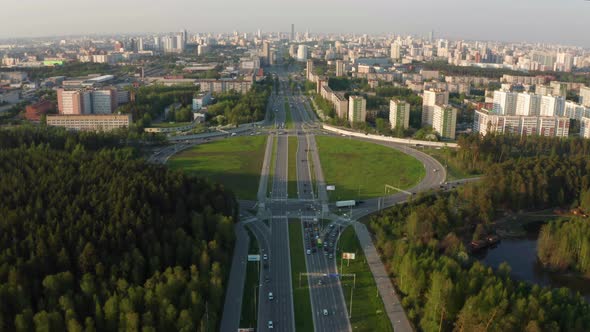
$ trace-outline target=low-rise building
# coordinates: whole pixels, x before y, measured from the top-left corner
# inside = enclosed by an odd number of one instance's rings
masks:
[[[86,114],[80,115],[76,114],[64,115],[47,115],[47,125],[63,127],[74,130],[83,131],[109,131],[120,128],[127,128],[131,123],[132,119],[130,114],[121,115],[111,114],[92,114],[88,115]]]
[[[39,102],[31,105],[26,106],[25,113],[25,118],[30,121],[39,121],[42,115],[44,115],[51,111],[55,110],[55,104],[47,100],[43,100]]]

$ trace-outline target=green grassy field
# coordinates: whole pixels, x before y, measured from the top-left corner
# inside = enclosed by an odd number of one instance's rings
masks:
[[[434,148],[424,148],[422,151],[438,160],[443,166],[446,166],[447,172],[447,181],[451,181],[460,179],[476,177],[481,176],[480,174],[472,174],[466,171],[460,167],[455,163],[448,156],[451,152],[449,148],[442,148],[438,149]]]
[[[288,198],[298,198],[297,189],[297,169],[296,171],[297,163],[297,157],[298,141],[297,137],[293,136],[289,136],[288,139]]]
[[[391,148],[380,145],[338,137],[318,136],[316,139],[322,167],[325,178],[327,184],[336,186],[336,190],[329,192],[330,200],[362,199],[383,196],[385,184],[404,189],[410,188],[418,183],[425,176],[425,170],[421,163],[416,159]]]
[[[306,277],[301,277],[301,287],[299,287],[299,272],[307,272],[305,262],[301,224],[298,219],[289,222],[289,241],[291,260],[292,281],[296,331],[313,331],[314,329],[308,282]]]
[[[291,112],[290,105],[287,98],[285,98],[285,103],[284,103],[286,114],[286,116],[285,125],[287,129],[292,129],[293,127],[293,121]]]
[[[198,145],[193,148],[184,151],[171,158],[168,163],[169,167],[173,169],[181,169],[193,173],[198,176],[208,178],[211,182],[220,183],[233,191],[238,198],[256,200],[260,174],[265,150],[266,136],[250,136],[230,138],[205,144]]]
[[[191,124],[191,122],[162,122],[160,123],[156,123],[151,125],[151,127],[160,128],[170,128],[186,126]]]
[[[242,304],[240,322],[240,327],[249,327],[256,328],[257,320],[257,311],[255,298],[259,295],[258,294],[256,286],[259,282],[259,264],[256,262],[247,262],[247,272],[244,287],[244,293],[242,299]],[[252,232],[248,230],[250,240],[248,254],[259,254],[259,247],[256,238]]]
[[[339,243],[340,252],[338,256],[341,257],[341,252],[347,252],[356,253],[356,260],[350,260],[349,266],[345,260],[340,271],[341,274],[356,274],[356,284],[352,294],[352,302],[353,300],[351,323],[354,331],[364,331],[369,332],[378,331],[382,332],[393,331],[391,324],[385,312],[383,303],[378,294],[377,288],[361,247],[353,228],[348,226],[344,231],[340,238]],[[350,310],[351,291],[353,287],[353,278],[342,278],[343,293],[346,300],[348,310]],[[338,267],[340,270],[340,262],[338,262]]]
[[[273,145],[271,159],[270,161],[269,178],[267,185],[267,194],[270,194],[272,187],[274,179],[275,170],[276,164],[276,158],[278,146],[277,141],[277,137],[273,135]]]

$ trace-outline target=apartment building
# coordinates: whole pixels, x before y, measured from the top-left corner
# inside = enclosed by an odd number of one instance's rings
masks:
[[[446,139],[455,139],[456,126],[457,114],[457,109],[448,105],[435,105],[433,113],[433,129],[439,134],[441,138]]]
[[[366,122],[366,99],[361,96],[350,96],[349,98],[348,115],[348,119],[350,123],[362,122]]]
[[[554,137],[567,137],[569,134],[570,119],[566,117],[557,117],[510,115],[498,115],[483,109],[475,112],[473,131],[485,136],[489,133],[511,134],[525,136],[538,135]]]
[[[392,129],[399,127],[406,129],[409,127],[410,113],[410,104],[405,101],[398,100],[393,98],[390,102],[390,108],[389,119]]]
[[[434,108],[437,105],[447,105],[449,101],[449,95],[448,91],[443,90],[439,89],[432,89],[424,91],[423,98],[422,121],[422,125],[428,125],[433,126],[433,122]]]

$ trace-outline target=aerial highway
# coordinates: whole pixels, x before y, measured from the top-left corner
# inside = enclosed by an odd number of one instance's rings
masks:
[[[344,218],[331,213],[323,172],[315,139],[315,135],[333,135],[322,130],[308,100],[297,87],[292,91],[287,84],[286,73],[278,68],[276,73],[278,81],[268,104],[264,125],[268,128],[255,130],[268,135],[267,143],[256,201],[240,200],[240,222],[236,227],[236,245],[229,279],[220,331],[236,331],[239,326],[245,278],[248,241],[245,227],[253,234],[259,246],[261,256],[259,282],[255,287],[257,292],[257,331],[295,331],[295,322],[292,286],[296,280],[292,280],[288,219],[300,220],[304,244],[304,250],[312,310],[314,331],[352,331],[349,315],[336,264],[336,241],[330,233],[331,249],[308,252],[312,233],[304,226],[313,224],[323,217],[331,220],[334,225],[353,225],[362,244],[371,270],[375,278],[389,318],[396,331],[412,331],[410,326],[366,229],[354,221],[369,214],[405,201],[414,194],[438,188],[445,183],[446,169],[435,159],[424,153],[405,145],[372,140],[364,138],[350,138],[368,141],[395,149],[414,157],[424,165],[425,175],[417,185],[407,190],[384,191],[384,197],[366,200],[354,207]],[[170,156],[194,145],[235,136],[252,134],[252,129],[236,131],[233,135],[190,137],[155,151],[149,161],[157,163],[166,163]],[[296,155],[297,197],[288,197],[289,155]],[[289,105],[294,128],[286,129],[286,115],[285,100]],[[297,136],[297,151],[289,153],[288,136]],[[274,169],[270,169],[274,139],[278,144],[274,163]],[[475,180],[460,180],[452,185]],[[325,236],[327,232],[320,232],[319,236]]]

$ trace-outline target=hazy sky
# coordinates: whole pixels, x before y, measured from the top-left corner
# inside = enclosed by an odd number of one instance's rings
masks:
[[[517,41],[542,41],[590,47],[590,1],[579,0],[386,0],[150,0],[2,0],[0,19],[0,38],[97,33],[125,33],[177,31],[184,27],[191,31],[227,32],[231,31],[252,32],[260,28],[264,31],[289,31],[291,22],[295,24],[297,31],[374,33],[379,32],[388,32],[426,35],[432,28],[437,36],[454,38]]]

